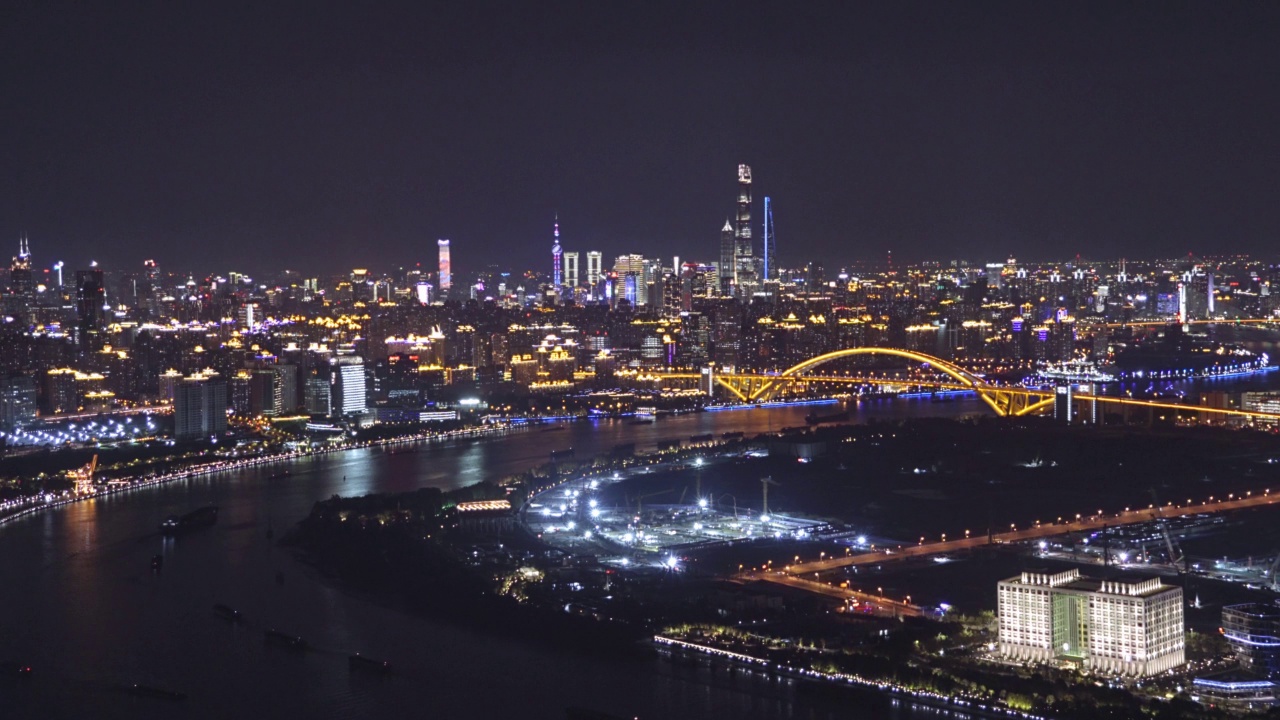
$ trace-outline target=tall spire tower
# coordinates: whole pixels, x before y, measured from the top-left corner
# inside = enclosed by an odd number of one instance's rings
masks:
[[[558,223],[558,212],[555,217],[553,235],[554,236],[552,252],[553,258],[553,278],[552,285],[558,292],[563,284],[563,277],[562,273],[563,269],[562,258],[563,253],[560,241],[560,235]]]
[[[756,270],[754,261],[751,224],[752,182],[751,167],[741,163],[738,168],[738,195],[736,220],[734,228],[734,283],[737,287],[738,294],[749,298],[756,283]]]

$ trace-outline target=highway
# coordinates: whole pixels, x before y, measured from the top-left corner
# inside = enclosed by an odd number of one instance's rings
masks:
[[[1103,528],[1150,522],[1160,518],[1171,518],[1187,515],[1216,513],[1274,504],[1280,499],[1280,493],[1274,496],[1268,490],[1257,493],[1247,493],[1245,497],[1211,501],[1205,503],[1179,506],[1174,504],[1123,511],[1115,514],[1094,515],[1070,522],[1043,524],[993,534],[989,540],[985,534],[981,535],[881,550],[788,565],[783,572],[799,576],[830,571],[846,567],[875,564],[902,559],[923,557],[960,551],[990,544],[1012,543],[1050,537],[1069,533],[1099,530]]]
[[[894,600],[886,597],[862,592],[805,578],[779,570],[773,571],[749,572],[739,576],[743,580],[756,580],[779,584],[836,599],[845,602],[853,600],[873,606],[873,614],[881,616],[895,617],[904,616],[919,616],[925,613],[923,609],[908,602]]]

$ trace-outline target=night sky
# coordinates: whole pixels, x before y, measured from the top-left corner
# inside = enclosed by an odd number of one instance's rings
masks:
[[[565,249],[715,259],[719,229],[733,208],[737,163],[754,166],[757,199],[772,196],[782,264],[894,259],[1106,258],[1238,251],[1274,255],[1280,247],[1280,3],[1073,2],[679,3],[598,1],[587,3],[82,3],[9,0],[0,12],[0,248],[6,254],[25,231],[41,266],[61,258],[75,268],[95,257],[109,267],[135,267],[148,256],[173,269],[320,272],[434,261],[435,238],[453,238],[455,268],[465,272],[491,263],[548,266],[552,215],[559,211]]]

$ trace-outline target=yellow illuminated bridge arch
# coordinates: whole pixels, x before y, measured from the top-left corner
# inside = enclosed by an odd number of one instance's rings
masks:
[[[716,377],[717,382],[743,400],[752,401],[768,400],[791,385],[803,373],[813,368],[838,359],[859,355],[878,355],[899,357],[929,365],[954,380],[958,386],[970,388],[1000,416],[1023,415],[1046,408],[1052,404],[1053,397],[1044,392],[1037,393],[1020,388],[1003,388],[991,385],[972,373],[943,359],[917,352],[893,348],[871,347],[860,347],[829,352],[799,363],[777,375],[765,378],[727,374]],[[877,381],[882,384],[921,385],[937,384],[926,381]]]

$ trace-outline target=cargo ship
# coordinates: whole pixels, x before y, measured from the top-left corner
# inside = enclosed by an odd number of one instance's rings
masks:
[[[204,506],[182,516],[171,516],[161,523],[160,530],[164,535],[175,535],[199,528],[212,526],[217,523],[218,511],[217,506]]]

